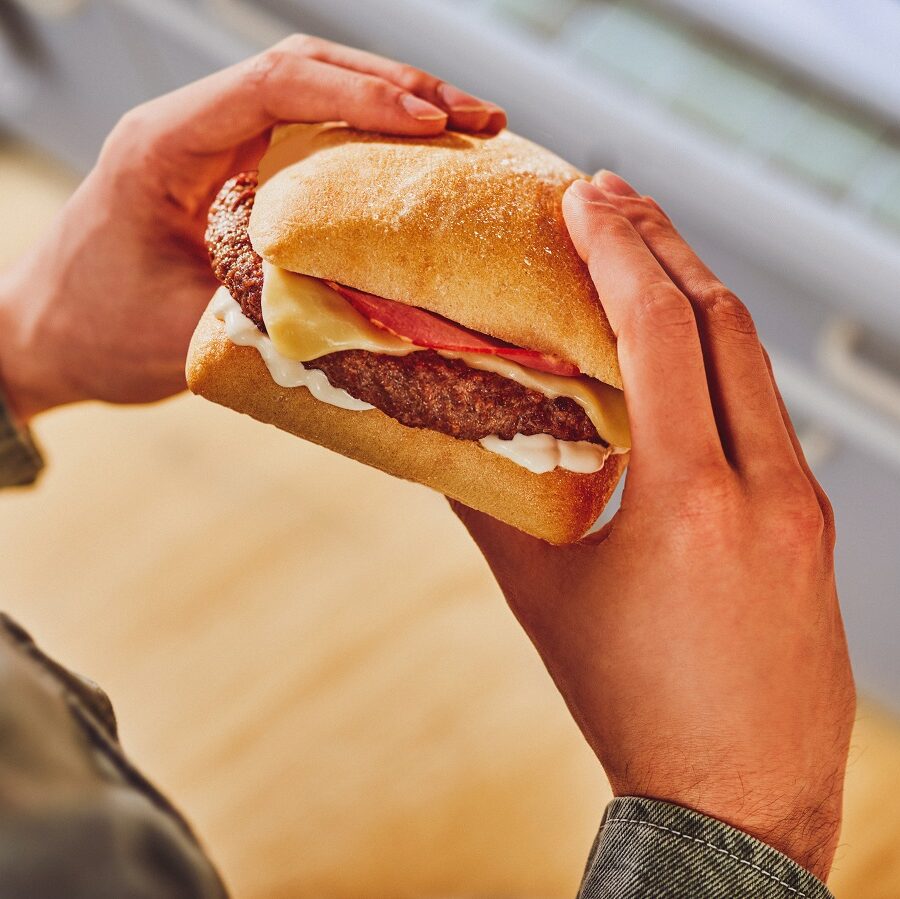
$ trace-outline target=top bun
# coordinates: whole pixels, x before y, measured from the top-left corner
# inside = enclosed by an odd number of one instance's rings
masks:
[[[432,138],[408,138],[361,132],[339,124],[278,126],[260,166],[260,183],[248,230],[255,251],[275,265],[433,311],[463,325],[517,345],[555,355],[578,366],[582,372],[617,387],[622,387],[614,337],[587,269],[573,246],[562,217],[561,200],[567,185],[585,175],[554,154],[508,131],[489,138],[451,132]]]

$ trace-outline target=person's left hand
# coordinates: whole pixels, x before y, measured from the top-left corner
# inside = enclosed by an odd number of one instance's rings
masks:
[[[220,185],[233,174],[255,168],[266,146],[271,126],[279,121],[308,122],[342,120],[361,129],[408,135],[434,136],[449,128],[496,134],[506,123],[504,111],[413,67],[311,37],[296,34],[259,55],[131,110],[120,120],[105,143],[97,163],[61,213],[48,237],[0,281],[0,381],[14,409],[23,420],[51,407],[88,398],[117,402],[145,402],[163,398],[184,389],[184,361],[190,336],[217,283],[211,271],[203,240],[207,209]]]
[[[575,247],[587,266],[616,337],[633,442],[619,511],[602,530],[571,546],[555,547],[457,503],[453,505],[490,565],[515,615],[534,644],[583,733],[604,767],[615,795],[648,797],[688,807],[732,825],[769,844],[824,880],[832,862],[840,831],[843,783],[855,710],[855,689],[834,579],[834,514],[806,460],[748,309],[699,258],[658,205],[611,172],[600,172],[592,183],[575,181],[563,198],[563,214]]]

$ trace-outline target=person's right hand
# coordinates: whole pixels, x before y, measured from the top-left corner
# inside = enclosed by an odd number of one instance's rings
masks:
[[[855,693],[834,582],[832,513],[826,497],[809,470],[747,310],[700,261],[657,206],[611,173],[600,173],[596,185],[576,181],[564,198],[565,218],[578,251],[588,265],[616,336],[634,443],[621,509],[604,531],[578,545],[556,548],[457,504],[455,508],[484,553],[512,609],[532,639],[588,741],[601,760],[616,795],[635,795],[672,801],[723,820],[773,845],[824,880],[829,869],[839,832],[843,780],[855,707]]]
[[[208,207],[225,180],[240,172],[257,167],[275,123],[343,120],[357,129],[431,138],[451,129],[494,134],[507,124],[503,110],[409,65],[306,35],[292,35],[260,54],[126,112],[107,139],[98,160],[45,237],[17,266],[0,276],[0,377],[5,395],[20,419],[26,420],[54,406],[87,399],[132,403],[159,400],[185,388],[184,363],[190,337],[217,284],[204,242]]]

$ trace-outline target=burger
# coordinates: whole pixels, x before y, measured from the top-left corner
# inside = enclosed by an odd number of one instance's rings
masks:
[[[570,240],[561,212],[562,193],[582,173],[550,152],[506,130],[493,138],[449,132],[434,138],[397,137],[357,131],[339,123],[277,126],[258,170],[229,179],[211,206],[206,240],[213,270],[221,284],[195,330],[185,368],[192,392],[389,473],[421,483],[553,544],[579,540],[600,515],[625,467],[630,438],[613,335],[588,272]]]

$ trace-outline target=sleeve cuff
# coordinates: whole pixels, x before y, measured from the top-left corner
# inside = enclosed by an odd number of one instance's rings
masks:
[[[666,802],[635,797],[621,797],[612,801],[607,808],[586,868],[578,899],[657,899],[687,899],[701,895],[710,899],[736,899],[741,896],[756,899],[834,899],[822,882],[788,857],[751,836],[722,822],[686,808]]]
[[[26,486],[34,483],[44,466],[43,458],[28,429],[18,425],[0,393],[0,487]]]

